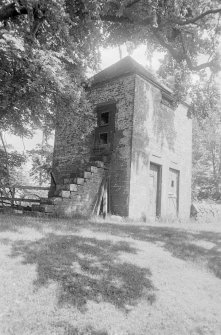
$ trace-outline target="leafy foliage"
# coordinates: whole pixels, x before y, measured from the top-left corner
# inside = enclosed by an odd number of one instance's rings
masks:
[[[43,118],[49,129],[54,126],[55,112],[65,114],[66,110],[62,108],[62,103],[58,107],[57,100],[68,100],[71,109],[77,111],[80,98],[83,90],[81,84],[87,67],[96,68],[99,60],[99,54],[98,50],[100,45],[118,45],[129,41],[131,46],[146,42],[148,50],[168,51],[171,56],[164,61],[168,68],[175,77],[177,92],[185,92],[191,71],[201,71],[208,67],[214,72],[219,68],[219,57],[218,48],[221,30],[220,21],[221,8],[218,0],[198,0],[194,1],[184,0],[79,0],[74,1],[68,0],[2,0],[0,7],[0,60],[1,64],[0,73],[0,126],[18,134],[31,135],[28,126],[41,126]]]
[[[217,191],[220,175],[220,139],[218,103],[219,96],[216,90],[210,88],[215,73],[220,70],[220,61],[219,48],[221,33],[220,13],[221,13],[220,1],[198,0],[75,0],[1,0],[0,6],[0,128],[21,135],[30,136],[32,127],[41,127],[49,133],[57,121],[57,126],[72,112],[74,117],[73,124],[75,134],[85,134],[91,129],[93,122],[92,114],[81,84],[87,68],[96,69],[99,59],[99,47],[129,43],[131,49],[140,43],[145,43],[150,54],[153,50],[167,53],[159,73],[174,86],[177,102],[189,94],[193,101],[190,113],[197,116],[200,121],[196,124],[194,142],[194,159],[195,179],[194,183],[202,189],[206,185],[212,185],[207,194],[212,197]],[[33,154],[36,166],[47,169],[45,163],[39,160],[39,147]],[[191,76],[196,70],[199,74],[200,80],[195,84]],[[204,177],[200,174],[204,170]]]
[[[217,87],[213,85],[209,87],[201,87],[202,89],[199,94],[196,104],[198,103],[202,111],[203,118],[196,120],[195,119],[193,131],[193,188],[194,196],[200,198],[212,198],[216,200],[221,199],[221,124],[220,101],[220,95]]]
[[[37,145],[35,149],[29,151],[28,153],[30,157],[32,162],[32,166],[30,174],[30,176],[34,177],[34,180],[38,183],[36,184],[41,185],[49,182],[50,180],[50,175],[52,163],[53,150],[52,146],[46,143],[47,144],[41,145]]]
[[[22,166],[26,161],[26,157],[18,152],[14,151],[9,152],[6,154],[4,149],[0,146],[0,163],[1,161],[0,170],[0,187],[1,187],[5,185],[9,185],[13,184],[18,183],[21,176],[21,171],[20,169]]]
[[[8,11],[10,15],[4,19],[0,32],[0,60],[1,64],[0,71],[0,128],[25,136],[31,135],[30,129],[44,125],[51,130],[54,126],[56,112],[65,115],[66,110],[62,108],[61,100],[68,101],[69,107],[77,111],[83,90],[81,86],[81,82],[87,65],[94,66],[97,60],[97,55],[93,41],[95,35],[96,25],[91,26],[80,22],[78,17],[76,22],[72,21],[66,11],[67,7],[65,1],[21,1],[10,3],[10,1],[2,1],[7,5],[0,8],[0,20],[2,15]]]

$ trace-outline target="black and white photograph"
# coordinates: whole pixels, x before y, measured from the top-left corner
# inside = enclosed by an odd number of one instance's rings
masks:
[[[221,0],[0,0],[0,335],[221,335]]]

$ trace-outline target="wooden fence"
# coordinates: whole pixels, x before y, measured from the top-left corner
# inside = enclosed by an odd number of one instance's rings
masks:
[[[10,189],[11,197],[6,197],[2,196],[0,197],[0,201],[2,204],[2,205],[8,201],[8,204],[10,204],[12,208],[14,206],[15,202],[23,202],[36,203],[40,203],[41,201],[45,201],[45,202],[49,199],[47,198],[38,197],[40,198],[38,199],[25,198],[23,197],[19,198],[15,197],[16,189],[23,190],[45,190],[49,191],[50,187],[32,186],[12,185],[14,186],[4,185],[4,188],[8,188]]]

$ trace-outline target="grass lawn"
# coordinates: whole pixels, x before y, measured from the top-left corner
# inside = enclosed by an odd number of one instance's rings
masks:
[[[118,222],[112,220],[100,221],[68,220],[26,217],[0,214],[0,335],[7,335],[161,335],[184,335],[221,334],[221,223],[216,225],[201,225],[194,223],[190,225],[141,224]]]

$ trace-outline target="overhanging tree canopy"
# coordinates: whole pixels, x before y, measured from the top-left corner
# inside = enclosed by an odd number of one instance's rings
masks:
[[[218,0],[209,1],[203,0],[115,0],[15,0],[1,0],[0,5],[0,59],[1,65],[0,72],[0,117],[3,127],[16,129],[17,133],[27,131],[26,124],[41,122],[43,115],[48,115],[48,120],[53,120],[55,108],[61,110],[65,106],[73,107],[81,113],[88,112],[90,108],[84,103],[79,104],[79,111],[76,107],[82,98],[82,89],[80,84],[87,66],[95,68],[99,59],[98,46],[103,45],[116,45],[129,41],[135,44],[146,43],[150,52],[154,50],[165,51],[169,52],[167,72],[176,73],[179,80],[185,82],[190,71],[202,71],[209,67],[213,73],[220,69],[218,48],[220,41],[221,27],[220,20],[221,6]]]

